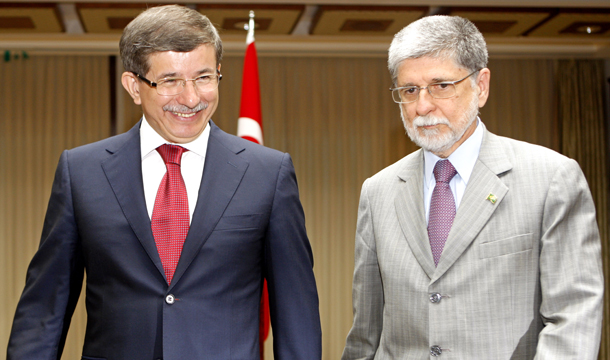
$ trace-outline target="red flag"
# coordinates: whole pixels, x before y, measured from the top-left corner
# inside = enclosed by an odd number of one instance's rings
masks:
[[[263,145],[262,126],[262,117],[260,101],[260,92],[257,57],[253,33],[253,29],[248,31],[247,46],[244,63],[240,112],[237,131],[238,136]]]
[[[246,42],[247,46],[244,62],[240,111],[237,130],[237,135],[245,139],[261,144],[263,144],[262,124],[262,115],[260,101],[260,92],[258,68],[257,56],[254,41],[254,14],[251,10],[248,28],[248,33]],[[260,308],[259,333],[260,355],[261,360],[264,360],[264,342],[268,335],[270,327],[269,302],[266,279],[263,286]]]

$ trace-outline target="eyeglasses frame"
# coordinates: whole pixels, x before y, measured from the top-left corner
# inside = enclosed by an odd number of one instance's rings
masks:
[[[157,94],[161,96],[174,96],[178,95],[182,93],[186,87],[186,83],[190,81],[195,81],[200,77],[193,79],[180,79],[185,81],[185,84],[182,91],[176,94],[170,95],[165,95],[159,94],[158,89],[158,83],[149,80],[143,76],[135,72],[131,71],[131,73],[139,79],[141,80],[151,87],[155,88],[157,90]],[[217,71],[218,81],[218,85],[222,79],[222,75],[218,69]],[[163,82],[165,78],[160,81],[159,82]],[[206,75],[201,75],[204,76]]]
[[[399,104],[407,104],[412,103],[418,101],[420,92],[425,89],[426,89],[431,96],[436,99],[446,99],[454,97],[455,95],[445,98],[436,98],[430,91],[429,87],[435,85],[445,84],[454,86],[465,80],[476,73],[482,70],[483,68],[476,70],[465,77],[459,80],[447,82],[438,82],[430,84],[424,87],[414,86],[408,86],[392,88],[388,89],[391,91],[399,90],[409,88],[417,88],[418,90],[417,98],[415,100],[407,102],[397,102],[395,101],[393,95],[392,98],[395,102]]]

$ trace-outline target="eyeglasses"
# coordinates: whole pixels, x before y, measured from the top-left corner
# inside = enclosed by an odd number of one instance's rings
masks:
[[[188,81],[193,81],[194,86],[198,92],[207,92],[215,90],[218,86],[222,76],[218,71],[218,75],[210,74],[203,75],[193,79],[171,78],[165,78],[157,82],[153,82],[147,79],[138,73],[131,72],[137,77],[150,86],[155,88],[158,94],[164,96],[172,96],[177,95],[183,92]]]
[[[427,89],[429,93],[433,98],[440,99],[444,99],[453,97],[457,95],[456,89],[455,85],[465,80],[482,69],[479,69],[459,80],[448,82],[442,82],[430,84],[426,87],[412,86],[390,88],[394,102],[403,104],[417,101],[421,90]]]

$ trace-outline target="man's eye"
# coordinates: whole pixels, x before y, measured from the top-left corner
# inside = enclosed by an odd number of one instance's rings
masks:
[[[198,83],[209,83],[211,80],[211,76],[209,75],[205,75],[203,76],[197,77],[195,81]]]
[[[416,87],[409,87],[411,88],[407,88],[403,89],[403,93],[406,95],[412,95],[417,93],[418,92],[418,88]]]
[[[438,90],[445,90],[449,88],[450,88],[451,84],[447,83],[438,83],[440,84],[435,84],[431,86],[434,87]]]
[[[173,86],[177,84],[179,80],[177,79],[173,79],[169,78],[171,79],[166,79],[161,82],[160,83],[165,86]]]

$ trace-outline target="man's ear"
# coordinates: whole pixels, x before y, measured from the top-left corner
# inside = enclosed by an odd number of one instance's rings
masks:
[[[121,77],[121,81],[124,88],[129,93],[133,100],[136,105],[141,105],[140,88],[139,90],[140,83],[134,74],[130,72],[124,72]]]
[[[490,77],[490,70],[487,68],[482,68],[479,72],[476,83],[479,90],[478,99],[479,97],[479,108],[482,108],[485,104],[487,100],[489,95]]]

